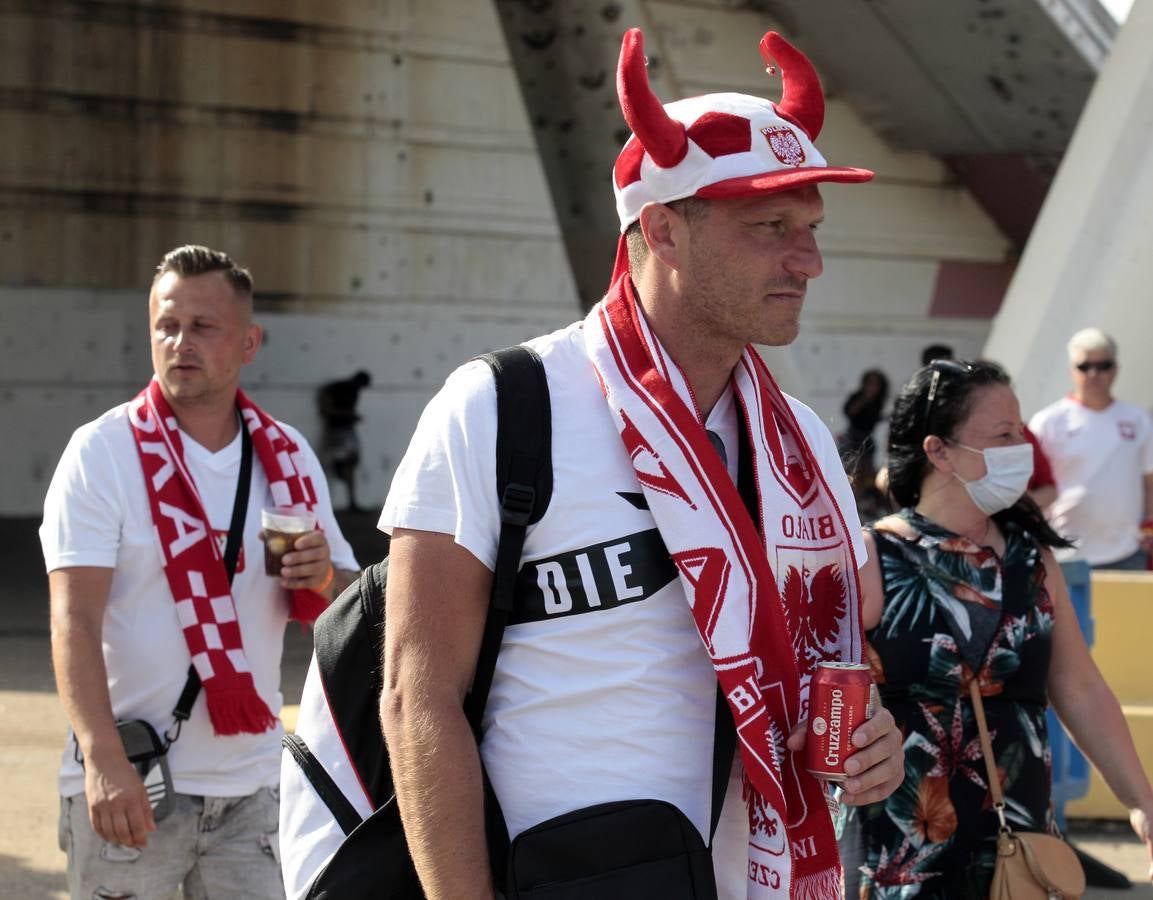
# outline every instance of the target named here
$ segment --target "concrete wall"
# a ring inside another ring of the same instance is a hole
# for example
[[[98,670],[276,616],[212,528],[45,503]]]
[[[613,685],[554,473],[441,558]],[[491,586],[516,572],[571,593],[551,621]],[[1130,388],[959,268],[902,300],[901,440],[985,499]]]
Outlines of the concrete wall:
[[[0,427],[5,435],[0,481],[0,515],[36,512],[60,451],[74,427],[137,392],[149,375],[145,300],[150,272],[166,249],[190,241],[223,248],[254,271],[267,344],[244,378],[258,401],[316,438],[319,427],[313,400],[316,385],[366,367],[375,381],[363,398],[364,496],[378,502],[426,398],[461,359],[559,326],[579,313],[549,199],[495,17],[487,3],[460,4],[442,0],[343,3],[195,0],[158,10],[149,4],[43,2],[0,11],[0,268]]]
[[[258,402],[316,438],[315,387],[365,367],[375,380],[363,398],[364,501],[379,502],[423,404],[452,367],[473,354],[555,328],[581,315],[547,188],[495,14],[488,2],[440,0],[189,0],[176,4],[44,1],[0,9],[0,297],[0,430],[4,435],[0,515],[35,514],[60,451],[74,427],[134,394],[149,376],[145,300],[150,271],[164,251],[183,242],[203,242],[227,250],[254,270],[267,345],[244,378]],[[944,339],[964,356],[978,353],[999,298],[1009,244],[935,158],[893,151],[847,106],[832,93],[822,147],[830,161],[876,168],[872,186],[827,186],[826,275],[812,285],[803,333],[794,348],[766,352],[781,380],[839,430],[841,404],[865,368],[880,365],[897,384],[916,366],[923,345]],[[754,44],[773,22],[760,13],[717,4],[648,1],[643,6],[682,95],[720,89],[769,93]],[[607,171],[602,202],[612,203]]]

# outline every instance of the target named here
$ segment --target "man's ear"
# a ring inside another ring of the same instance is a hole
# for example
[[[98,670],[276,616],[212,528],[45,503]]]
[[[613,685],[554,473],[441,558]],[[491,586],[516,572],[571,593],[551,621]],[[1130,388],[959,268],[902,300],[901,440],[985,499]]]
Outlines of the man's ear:
[[[928,435],[923,439],[922,448],[931,464],[939,471],[950,473],[954,470],[948,456],[948,445],[938,435]]]
[[[242,361],[243,366],[252,363],[262,343],[263,335],[262,327],[254,323],[250,323],[246,328],[244,343],[244,353]]]
[[[679,270],[683,264],[687,246],[688,232],[688,223],[678,211],[665,204],[653,202],[647,204],[641,209],[639,221],[650,254],[673,270]]]

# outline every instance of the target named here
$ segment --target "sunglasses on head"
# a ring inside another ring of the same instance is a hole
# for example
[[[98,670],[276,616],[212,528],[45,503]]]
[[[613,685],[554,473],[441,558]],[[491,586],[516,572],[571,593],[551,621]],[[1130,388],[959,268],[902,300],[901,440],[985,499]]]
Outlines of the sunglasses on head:
[[[949,373],[955,375],[969,375],[972,371],[972,366],[967,363],[944,359],[940,359],[930,362],[929,367],[932,371],[932,375],[922,418],[922,433],[929,434],[929,424],[939,386],[942,373]]]
[[[1104,373],[1112,371],[1116,365],[1114,360],[1103,360],[1101,361],[1086,361],[1078,364],[1074,367],[1082,373],[1087,373],[1094,370]]]

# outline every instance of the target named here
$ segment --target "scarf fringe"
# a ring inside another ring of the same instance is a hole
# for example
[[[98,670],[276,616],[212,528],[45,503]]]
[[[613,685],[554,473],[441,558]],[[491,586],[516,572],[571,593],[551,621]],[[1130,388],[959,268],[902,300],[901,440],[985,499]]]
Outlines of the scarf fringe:
[[[290,607],[290,620],[307,625],[313,624],[316,620],[328,607],[329,601],[325,596],[309,589],[293,590]]]
[[[843,874],[841,868],[837,866],[817,873],[803,876],[795,876],[792,880],[792,900],[840,900],[843,892]]]
[[[265,703],[254,690],[204,691],[209,715],[215,735],[262,734],[275,727],[277,720]]]

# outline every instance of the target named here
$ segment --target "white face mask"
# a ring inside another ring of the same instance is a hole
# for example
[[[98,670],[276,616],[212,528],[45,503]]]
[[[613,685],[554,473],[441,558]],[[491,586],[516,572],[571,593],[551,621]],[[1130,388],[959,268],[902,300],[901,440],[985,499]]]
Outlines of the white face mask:
[[[976,506],[988,516],[1011,507],[1025,492],[1033,473],[1033,446],[1028,443],[1003,447],[994,447],[981,450],[954,442],[960,448],[983,454],[987,471],[983,477],[972,481],[966,481],[954,472],[955,477],[964,484],[967,491]]]

